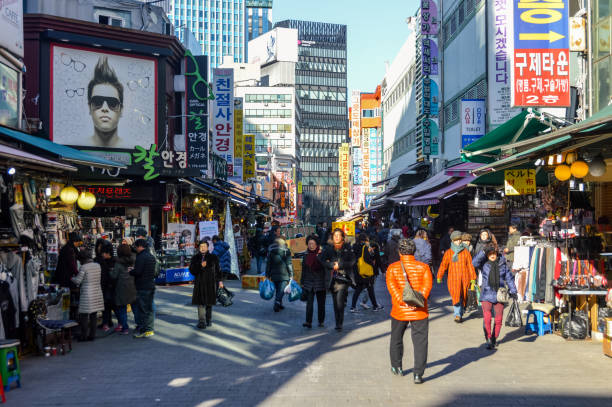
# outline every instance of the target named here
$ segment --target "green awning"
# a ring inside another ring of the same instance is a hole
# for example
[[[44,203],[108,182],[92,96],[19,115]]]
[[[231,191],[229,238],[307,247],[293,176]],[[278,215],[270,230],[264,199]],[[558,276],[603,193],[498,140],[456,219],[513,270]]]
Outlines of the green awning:
[[[504,171],[497,171],[482,175],[476,178],[471,184],[485,186],[492,186],[499,187],[504,186]],[[536,186],[548,186],[548,173],[545,171],[536,171]],[[516,167],[512,167],[511,169],[533,169],[533,166],[525,165],[521,165]]]
[[[524,160],[529,160],[528,156],[532,154],[567,141],[573,138],[569,135],[565,135],[546,142],[537,146],[515,154],[509,157],[482,166],[473,171],[476,173],[483,173],[491,169],[495,170],[499,168],[517,163],[524,164]]]
[[[103,168],[128,168],[123,164],[112,161],[60,144],[16,130],[0,126],[0,134],[10,138],[11,140],[23,143],[56,156],[62,160],[78,164]]]
[[[490,163],[495,161],[500,153],[502,147],[519,141],[535,137],[541,132],[549,128],[548,124],[542,123],[539,119],[539,113],[528,109],[520,113],[514,117],[471,144],[463,148],[461,153],[463,161],[486,163]]]

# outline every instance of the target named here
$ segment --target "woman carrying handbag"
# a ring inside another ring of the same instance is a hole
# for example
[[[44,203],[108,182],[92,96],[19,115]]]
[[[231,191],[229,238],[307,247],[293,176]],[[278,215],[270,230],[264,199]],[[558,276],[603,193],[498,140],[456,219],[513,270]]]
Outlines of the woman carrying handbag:
[[[498,338],[501,330],[504,307],[508,301],[510,296],[516,297],[517,290],[514,281],[514,277],[508,268],[506,260],[503,256],[499,256],[495,246],[491,245],[485,248],[474,260],[474,264],[481,264],[486,258],[486,261],[482,267],[482,272],[481,301],[484,319],[484,331],[487,349],[492,349],[497,347],[498,343]],[[491,328],[492,310],[495,312],[495,321],[493,329]]]

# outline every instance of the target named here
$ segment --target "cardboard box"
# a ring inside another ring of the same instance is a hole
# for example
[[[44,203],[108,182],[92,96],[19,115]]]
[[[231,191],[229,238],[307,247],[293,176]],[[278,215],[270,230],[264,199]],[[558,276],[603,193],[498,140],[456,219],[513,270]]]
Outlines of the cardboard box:
[[[299,283],[301,279],[302,269],[302,259],[292,259],[293,270],[294,272],[293,279],[297,282]]]
[[[604,334],[603,343],[603,353],[608,356],[612,358],[612,318],[606,318],[606,330]]]
[[[293,254],[300,253],[301,253],[307,250],[306,237],[299,237],[301,238],[288,239],[287,243],[290,249]]]
[[[259,283],[265,280],[265,276],[255,275],[243,275],[241,278],[242,284],[242,288],[245,289],[254,289],[258,290],[259,288]]]

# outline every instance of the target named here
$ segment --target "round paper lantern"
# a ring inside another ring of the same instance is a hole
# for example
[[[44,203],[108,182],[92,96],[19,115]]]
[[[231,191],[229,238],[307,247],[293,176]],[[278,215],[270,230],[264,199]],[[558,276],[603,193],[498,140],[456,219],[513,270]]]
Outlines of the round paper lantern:
[[[77,189],[72,186],[68,186],[63,188],[60,192],[60,198],[63,203],[68,204],[72,204],[76,202],[79,197],[79,193]]]
[[[577,154],[574,152],[569,152],[566,154],[566,158],[565,162],[569,165],[573,164],[577,159]]]
[[[77,203],[80,208],[84,210],[88,210],[92,209],[95,205],[96,203],[96,199],[94,194],[85,191],[80,194]]]
[[[599,155],[593,159],[589,164],[589,174],[595,177],[599,177],[603,176],[606,172],[606,164],[602,156],[600,155]]]
[[[571,174],[577,178],[582,178],[586,176],[588,174],[589,170],[589,166],[583,161],[575,161],[571,166]]]
[[[564,181],[568,180],[571,176],[571,170],[569,166],[565,165],[560,165],[555,168],[555,172],[554,173],[556,178],[561,181]]]

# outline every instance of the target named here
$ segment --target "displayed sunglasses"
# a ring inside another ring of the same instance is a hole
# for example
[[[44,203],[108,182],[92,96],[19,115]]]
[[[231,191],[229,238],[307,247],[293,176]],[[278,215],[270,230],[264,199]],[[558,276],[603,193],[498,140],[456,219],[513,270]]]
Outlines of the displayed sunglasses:
[[[114,97],[96,96],[92,96],[90,100],[90,106],[97,110],[103,107],[103,105],[106,101],[108,108],[114,111],[119,111],[121,108],[121,103],[119,99]]]

